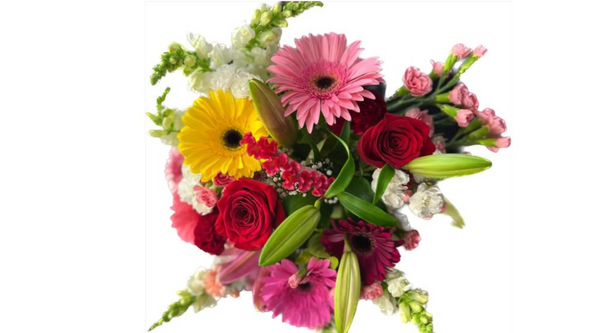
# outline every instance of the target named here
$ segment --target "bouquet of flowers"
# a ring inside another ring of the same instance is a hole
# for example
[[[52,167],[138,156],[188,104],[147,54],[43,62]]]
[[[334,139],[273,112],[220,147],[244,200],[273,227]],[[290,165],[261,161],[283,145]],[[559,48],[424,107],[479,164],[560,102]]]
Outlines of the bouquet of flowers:
[[[505,122],[490,108],[480,110],[478,99],[461,80],[461,76],[488,51],[481,45],[473,50],[459,43],[454,46],[444,62],[433,62],[429,74],[410,66],[403,75],[404,84],[385,99],[386,87],[378,57],[361,58],[360,41],[348,41],[343,34],[332,33],[303,36],[295,40],[295,46],[279,46],[282,31],[290,19],[313,7],[324,5],[320,2],[288,2],[257,8],[249,24],[234,30],[230,46],[208,43],[201,35],[189,34],[190,49],[174,42],[162,56],[150,79],[153,85],[168,73],[181,69],[189,79],[189,88],[200,95],[189,108],[180,109],[164,106],[169,88],[157,100],[157,113],[147,115],[159,128],[149,133],[172,147],[166,167],[166,176],[173,199],[172,225],[181,239],[216,257],[212,268],[197,270],[189,279],[188,286],[150,330],[193,308],[196,312],[216,305],[219,299],[250,290],[256,310],[271,313],[292,325],[327,332],[348,333],[360,299],[374,302],[386,314],[400,313],[402,321],[416,324],[420,332],[433,332],[432,315],[427,311],[428,293],[410,284],[403,272],[395,268],[403,252],[416,249],[421,237],[409,223],[406,213],[425,221],[440,213],[449,216],[456,227],[463,228],[463,219],[437,185],[441,179],[474,174],[490,168],[491,162],[463,151],[465,146],[482,145],[495,152],[510,145],[510,138],[501,136],[506,130]]]

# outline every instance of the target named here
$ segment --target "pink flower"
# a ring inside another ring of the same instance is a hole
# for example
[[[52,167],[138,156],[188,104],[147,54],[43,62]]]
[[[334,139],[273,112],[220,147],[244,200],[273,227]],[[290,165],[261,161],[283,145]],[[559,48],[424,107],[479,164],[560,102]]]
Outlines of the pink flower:
[[[260,251],[247,251],[235,248],[231,248],[224,251],[224,253],[218,258],[225,258],[225,261],[219,265],[220,269],[218,271],[218,281],[224,285],[228,285],[240,280],[245,277],[253,280],[259,270],[258,262]]]
[[[444,63],[442,62],[436,62],[433,60],[430,61],[433,67],[434,72],[439,76],[441,76],[443,71]]]
[[[495,144],[495,148],[494,146],[490,146],[486,147],[491,151],[494,152],[498,152],[499,150],[499,148],[507,148],[510,146],[511,142],[511,141],[510,137],[501,137],[497,138],[494,144]]]
[[[213,184],[216,186],[220,187],[224,187],[226,186],[235,180],[235,178],[226,174],[224,174],[220,172],[218,172],[214,178],[213,180]]]
[[[466,57],[471,53],[471,49],[462,44],[459,43],[459,44],[454,45],[452,49],[451,48],[451,53],[453,54],[460,59],[462,59]]]
[[[381,77],[380,61],[375,57],[364,59],[358,58],[362,51],[359,40],[348,46],[345,35],[341,34],[330,33],[316,36],[311,34],[295,40],[296,49],[286,45],[277,52],[272,58],[274,64],[268,68],[275,76],[267,81],[276,85],[277,93],[286,92],[282,98],[282,103],[287,106],[285,117],[296,112],[300,129],[306,125],[308,132],[312,132],[313,126],[317,124],[322,113],[328,125],[333,125],[339,117],[350,121],[352,118],[349,111],[360,112],[357,102],[367,98],[372,99],[376,97],[362,86],[379,84]]]
[[[495,115],[495,110],[487,108],[480,112],[476,112],[477,117],[486,125],[487,125],[492,135],[498,135],[506,131],[506,125],[505,121],[501,118]]]
[[[413,108],[406,113],[405,116],[408,117],[423,121],[424,122],[428,125],[430,129],[429,132],[429,136],[433,135],[434,129],[434,125],[433,118],[429,115],[427,110],[422,111],[417,108]]]
[[[176,229],[179,236],[183,241],[194,244],[195,238],[194,231],[199,222],[200,216],[192,206],[181,201],[178,194],[174,192],[173,205],[171,208],[174,212],[171,217],[172,227]]]
[[[445,147],[445,138],[442,136],[436,136],[432,138],[432,140],[436,148],[436,150],[443,154],[447,153],[446,152]]]
[[[455,119],[460,127],[467,127],[470,121],[474,118],[474,114],[471,110],[465,109],[460,109]]]
[[[197,202],[205,205],[210,208],[214,207],[218,201],[218,197],[215,191],[209,188],[208,188],[201,186],[194,186],[194,190]]]
[[[405,72],[403,78],[403,82],[407,89],[408,89],[412,96],[422,96],[426,94],[431,91],[432,87],[432,82],[431,78],[427,75],[421,72],[418,68],[414,67],[409,67]]]
[[[361,296],[360,294],[361,299],[369,300],[373,300],[379,298],[383,293],[383,289],[380,282],[375,282],[372,284],[367,286],[363,286],[361,290]]]
[[[403,245],[406,250],[410,251],[416,249],[421,239],[419,232],[417,230],[413,229],[404,234],[402,238],[404,240],[404,244]]]
[[[474,93],[469,93],[467,97],[463,100],[462,106],[465,108],[475,111],[478,109],[479,105],[478,99]]]
[[[216,298],[224,297],[226,294],[226,289],[217,279],[217,270],[208,270],[204,276],[204,284],[206,293]]]
[[[333,313],[334,303],[329,291],[335,286],[336,271],[330,268],[330,260],[319,260],[312,257],[308,264],[303,278],[298,283],[299,269],[293,262],[287,259],[268,267],[270,274],[261,279],[263,286],[261,292],[262,307],[269,311],[273,311],[273,319],[282,313],[282,321],[297,327],[306,327],[312,329],[322,328],[330,322]]]
[[[448,97],[453,104],[471,110],[476,111],[479,105],[478,100],[475,94],[471,93],[468,89],[463,83],[459,83],[453,88]]]
[[[165,176],[167,180],[169,188],[172,194],[176,193],[178,189],[178,185],[182,178],[182,165],[184,158],[176,147],[172,147],[169,153],[169,157],[166,164],[165,171]]]
[[[482,57],[486,54],[487,50],[488,49],[481,45],[478,45],[473,52],[473,56],[477,58],[481,58]]]

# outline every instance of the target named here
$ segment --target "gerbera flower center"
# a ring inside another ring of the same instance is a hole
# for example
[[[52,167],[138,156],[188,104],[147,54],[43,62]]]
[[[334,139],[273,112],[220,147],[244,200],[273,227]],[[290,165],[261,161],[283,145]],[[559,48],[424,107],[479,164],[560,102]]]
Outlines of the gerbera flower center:
[[[322,91],[326,91],[333,87],[336,82],[335,78],[334,78],[330,76],[320,76],[315,79],[314,84],[316,86],[318,90]]]
[[[374,241],[369,235],[361,233],[357,233],[352,235],[350,239],[350,243],[353,250],[354,250],[359,254],[365,255],[370,254],[373,252],[375,246]]]
[[[307,283],[302,283],[298,285],[297,289],[303,292],[309,292],[311,289],[311,283],[309,282],[305,282]]]
[[[240,132],[234,129],[229,129],[224,133],[223,138],[223,144],[227,147],[233,149],[239,148],[241,146],[240,143],[241,139],[242,140],[243,136]]]

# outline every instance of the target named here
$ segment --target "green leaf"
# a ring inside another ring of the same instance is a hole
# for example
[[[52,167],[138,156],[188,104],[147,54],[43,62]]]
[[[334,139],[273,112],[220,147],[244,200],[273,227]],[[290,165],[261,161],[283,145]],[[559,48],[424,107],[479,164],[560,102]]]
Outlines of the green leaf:
[[[342,144],[346,151],[348,157],[346,162],[339,173],[334,181],[330,186],[324,195],[325,198],[330,198],[345,190],[351,182],[355,172],[355,163],[351,153],[346,142],[341,138],[330,132],[330,134],[338,140]],[[344,131],[347,131],[349,140],[349,129],[350,125],[348,121],[344,126],[344,130],[342,131],[342,135],[344,135]]]
[[[395,170],[390,166],[387,163],[381,170],[378,177],[376,190],[374,196],[372,203],[375,204],[380,200],[382,196],[385,192],[389,183],[395,175]]]
[[[322,245],[321,240],[323,234],[322,232],[318,232],[312,235],[307,244],[307,248],[310,253],[314,256],[318,258],[327,258],[327,260],[330,256],[328,252],[327,254],[325,247]]]
[[[355,253],[347,251],[342,256],[337,275],[335,292],[334,305],[335,321],[337,332],[342,333],[347,333],[352,323],[360,297],[361,285],[360,269],[357,256]],[[347,246],[347,250],[351,247]]]
[[[403,168],[413,173],[427,178],[440,179],[463,176],[469,175],[481,172],[491,167],[492,163],[488,160],[484,158],[476,156],[461,154],[437,154],[416,158]]]
[[[320,213],[318,208],[314,206],[306,206],[297,210],[292,214],[287,217],[268,239],[260,254],[259,263],[260,266],[267,266],[276,263],[290,255],[310,237],[320,219]]]
[[[286,216],[289,216],[296,211],[301,208],[309,205],[313,205],[317,201],[316,197],[309,193],[306,193],[306,197],[301,194],[295,195],[289,195],[285,197],[281,200],[283,204],[285,212],[286,212]]]
[[[445,209],[443,214],[447,215],[452,218],[452,225],[458,228],[462,229],[465,225],[464,220],[454,205],[445,197],[444,196],[445,205]]]
[[[341,204],[352,213],[365,221],[373,224],[390,228],[396,226],[399,222],[394,218],[370,202],[363,200],[347,192],[340,192],[337,196]]]

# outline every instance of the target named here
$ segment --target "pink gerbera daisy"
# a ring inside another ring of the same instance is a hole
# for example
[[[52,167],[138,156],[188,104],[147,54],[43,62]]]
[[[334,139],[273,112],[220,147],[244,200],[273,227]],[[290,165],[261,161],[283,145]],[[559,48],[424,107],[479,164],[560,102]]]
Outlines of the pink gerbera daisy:
[[[177,193],[178,185],[182,178],[182,170],[181,170],[184,158],[176,147],[172,147],[169,153],[169,157],[166,164],[165,169],[165,176],[167,180],[169,188],[172,194]]]
[[[349,242],[353,252],[357,255],[359,263],[361,275],[361,281],[364,286],[370,285],[377,281],[384,281],[387,270],[400,261],[400,254],[396,247],[402,244],[402,242],[395,243],[391,238],[391,230],[383,227],[367,223],[363,221],[355,222],[349,218],[346,220],[333,221],[333,230],[324,230],[322,238],[322,243],[325,247],[327,252],[341,258],[344,248],[344,239],[345,235],[349,235]]]
[[[337,118],[342,117],[350,122],[351,118],[349,111],[360,112],[357,101],[362,101],[366,98],[372,99],[376,97],[362,86],[379,84],[382,79],[380,61],[375,57],[360,60],[359,56],[362,51],[359,40],[348,46],[345,35],[341,34],[330,33],[316,36],[310,35],[295,40],[296,48],[285,45],[272,58],[274,64],[268,68],[275,76],[268,81],[277,86],[277,93],[286,92],[282,99],[282,103],[287,106],[285,117],[297,110],[296,116],[301,128],[306,124],[308,132],[312,132],[313,126],[319,122],[321,112],[329,125],[335,124]]]
[[[322,328],[330,322],[334,307],[334,303],[330,293],[335,284],[336,276],[336,271],[329,268],[330,263],[329,259],[321,260],[312,257],[305,270],[300,271],[292,261],[285,259],[279,263],[268,267],[270,274],[262,278],[264,285],[261,292],[263,306],[266,311],[273,311],[273,319],[282,313],[282,321],[297,327],[306,327],[312,329]]]

